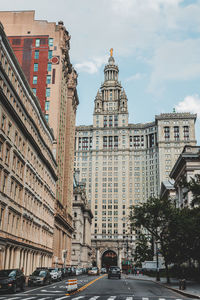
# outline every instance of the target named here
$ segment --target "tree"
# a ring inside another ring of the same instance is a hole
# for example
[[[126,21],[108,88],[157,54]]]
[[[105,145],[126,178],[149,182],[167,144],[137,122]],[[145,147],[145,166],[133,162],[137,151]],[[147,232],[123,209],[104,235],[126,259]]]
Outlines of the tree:
[[[154,255],[152,250],[150,242],[150,238],[143,234],[140,234],[139,238],[136,241],[136,246],[135,251],[134,260],[137,264],[141,266],[141,263],[147,260],[152,260]]]
[[[163,256],[166,270],[167,282],[171,281],[170,280],[169,275],[169,267],[168,267],[172,260],[172,256],[175,254],[171,250],[171,243],[172,237],[169,228],[173,228],[173,224],[176,220],[177,210],[174,205],[170,200],[166,199],[162,199],[154,197],[151,197],[147,202],[140,206],[133,206],[130,215],[130,220],[134,229],[141,228],[145,228],[154,238],[157,243],[159,243],[160,251],[161,255]]]

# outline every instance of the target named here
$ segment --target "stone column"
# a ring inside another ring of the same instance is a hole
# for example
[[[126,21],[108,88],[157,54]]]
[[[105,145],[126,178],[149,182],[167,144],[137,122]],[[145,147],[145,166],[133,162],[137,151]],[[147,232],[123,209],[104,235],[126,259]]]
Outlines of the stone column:
[[[20,248],[16,248],[15,252],[14,263],[14,267],[16,268],[20,268]]]
[[[122,268],[121,259],[121,250],[123,249],[118,248],[118,265],[120,268],[121,269]]]
[[[12,269],[13,268],[14,258],[14,250],[15,250],[13,246],[10,250],[11,251],[10,255],[10,259],[9,268]]]
[[[9,269],[9,260],[10,252],[10,248],[8,245],[5,250],[5,269]]]
[[[97,252],[96,253],[97,267],[100,269],[101,264],[100,259],[100,252],[98,247],[96,250]]]

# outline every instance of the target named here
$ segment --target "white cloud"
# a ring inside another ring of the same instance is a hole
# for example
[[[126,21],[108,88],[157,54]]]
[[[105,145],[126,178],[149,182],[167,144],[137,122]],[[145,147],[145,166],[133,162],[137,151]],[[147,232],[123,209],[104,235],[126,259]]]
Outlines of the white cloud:
[[[186,96],[183,101],[179,102],[175,107],[176,111],[179,112],[186,112],[197,113],[199,119],[200,117],[200,96],[198,95],[188,95],[190,96]]]
[[[98,58],[94,58],[93,61],[86,61],[79,63],[75,64],[75,69],[79,72],[85,72],[91,74],[97,73],[99,69],[102,65],[106,63],[107,59],[106,57],[96,57]]]
[[[146,75],[142,73],[137,73],[125,79],[126,82],[132,81],[139,80],[143,79]]]

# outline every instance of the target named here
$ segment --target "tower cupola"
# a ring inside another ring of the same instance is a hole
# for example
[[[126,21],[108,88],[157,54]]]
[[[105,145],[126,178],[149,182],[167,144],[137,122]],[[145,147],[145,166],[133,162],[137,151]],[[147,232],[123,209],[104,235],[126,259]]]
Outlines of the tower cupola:
[[[111,48],[110,51],[110,56],[108,60],[108,64],[105,66],[104,71],[104,81],[118,81],[118,75],[119,71],[118,67],[115,63],[115,61],[113,55],[113,48]]]

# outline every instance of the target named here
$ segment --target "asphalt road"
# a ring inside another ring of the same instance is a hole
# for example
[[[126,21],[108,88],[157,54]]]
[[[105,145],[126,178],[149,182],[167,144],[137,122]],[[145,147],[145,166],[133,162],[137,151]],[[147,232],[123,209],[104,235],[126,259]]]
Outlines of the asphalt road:
[[[122,275],[122,279],[114,278],[108,279],[107,275],[93,276],[82,275],[74,278],[78,278],[78,290],[69,294],[67,291],[66,284],[67,278],[61,282],[57,282],[47,286],[30,288],[26,288],[26,292],[18,292],[15,294],[0,294],[0,300],[67,300],[129,300],[186,300],[187,298],[155,283],[150,281],[127,279],[126,275]]]

